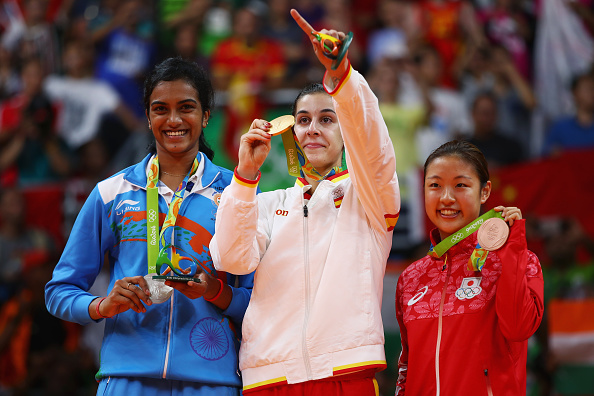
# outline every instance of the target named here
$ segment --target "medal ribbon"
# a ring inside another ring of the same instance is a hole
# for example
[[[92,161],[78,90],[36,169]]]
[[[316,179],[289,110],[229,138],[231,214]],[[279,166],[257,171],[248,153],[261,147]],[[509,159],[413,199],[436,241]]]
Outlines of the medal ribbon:
[[[428,255],[438,258],[444,254],[452,247],[476,231],[485,220],[496,217],[503,218],[501,212],[497,212],[493,209],[492,209],[476,219],[472,222],[451,235],[435,246],[431,245]]]
[[[347,168],[345,155],[343,151],[341,166],[334,167],[325,175],[321,175],[313,166],[308,159],[292,129],[290,129],[281,134],[286,155],[288,171],[291,176],[298,177],[302,177],[309,176],[312,180],[319,181],[325,179],[346,169]]]
[[[165,244],[165,231],[169,228],[174,227],[178,216],[179,209],[181,205],[188,180],[197,171],[199,163],[196,157],[191,169],[180,184],[174,194],[174,196],[168,208],[168,212],[161,231],[159,232],[158,190],[157,186],[159,178],[159,166],[158,157],[156,154],[150,165],[147,177],[147,241],[148,263],[148,274],[157,273],[157,261],[162,261],[159,249],[159,240],[163,249],[170,247],[172,248],[172,258],[171,262],[173,266],[171,269],[178,274],[183,274],[183,270],[179,267],[179,255],[175,253],[175,248],[173,245],[173,228],[171,235],[172,244]]]

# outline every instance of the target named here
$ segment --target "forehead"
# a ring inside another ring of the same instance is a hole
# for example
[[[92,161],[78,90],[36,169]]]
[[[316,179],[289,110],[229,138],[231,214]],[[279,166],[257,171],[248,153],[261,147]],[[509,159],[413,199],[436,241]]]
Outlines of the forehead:
[[[175,80],[173,81],[160,81],[154,88],[150,97],[151,102],[155,100],[164,101],[192,99],[198,101],[198,94],[195,88],[191,84],[184,80]]]
[[[427,170],[425,176],[426,179],[434,178],[447,179],[452,179],[460,177],[464,177],[479,180],[478,175],[473,165],[469,162],[457,156],[449,155],[447,156],[443,156],[435,159],[427,166]]]
[[[306,95],[300,98],[297,103],[296,108],[296,113],[303,112],[313,113],[318,112],[329,109],[334,111],[334,105],[332,99],[330,95],[324,92],[317,92],[315,93]]]

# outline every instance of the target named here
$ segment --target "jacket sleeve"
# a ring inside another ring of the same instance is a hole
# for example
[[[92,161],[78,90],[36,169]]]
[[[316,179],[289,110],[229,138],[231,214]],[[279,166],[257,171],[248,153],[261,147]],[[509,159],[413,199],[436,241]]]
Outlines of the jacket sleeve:
[[[373,228],[380,232],[386,233],[392,231],[397,220],[400,209],[400,195],[398,182],[396,174],[396,160],[393,145],[388,134],[388,130],[379,108],[378,100],[361,74],[350,66],[347,74],[331,92],[326,84],[326,89],[333,97],[346,150],[346,158],[350,176],[361,202]]]
[[[528,251],[525,232],[525,220],[519,220],[514,223],[510,230],[510,234],[507,242],[497,253],[501,260],[502,266],[502,272],[497,284],[496,301],[496,310],[500,327],[503,334],[508,340],[518,342],[528,339],[537,329],[541,322],[544,310],[543,297],[544,282],[541,268],[538,258],[532,252]]]
[[[253,273],[239,276],[229,274],[227,277],[227,282],[232,291],[232,299],[229,306],[222,313],[230,318],[238,324],[242,322],[244,316],[251,297],[253,285]]]
[[[266,223],[264,219],[259,219],[259,212],[257,194],[257,183],[259,179],[253,182],[241,178],[235,173],[232,181],[222,194],[217,214],[215,226],[215,233],[210,243],[210,250],[213,260],[216,269],[239,275],[249,274],[256,270],[261,258],[264,254],[269,242],[268,234],[264,231],[262,226]],[[261,217],[265,217],[265,213],[262,213]]]
[[[89,303],[98,297],[88,293],[103,265],[104,254],[113,243],[113,233],[109,228],[103,202],[101,198],[97,187],[95,187],[84,204],[76,220],[67,243],[61,257],[54,270],[52,278],[45,287],[45,298],[48,311],[53,315],[64,320],[78,323],[82,325],[94,322],[88,312]]]
[[[396,386],[395,396],[401,396],[405,395],[408,364],[408,344],[407,331],[403,321],[401,294],[402,288],[402,277],[399,277],[397,285],[395,304],[396,308],[396,317],[399,325],[402,350],[398,362],[398,376]]]

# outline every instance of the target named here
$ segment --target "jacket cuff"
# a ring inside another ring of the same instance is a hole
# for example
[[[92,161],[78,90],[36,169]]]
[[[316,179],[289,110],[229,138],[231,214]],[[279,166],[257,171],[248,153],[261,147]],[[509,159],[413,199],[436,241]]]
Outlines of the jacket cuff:
[[[256,194],[258,189],[258,185],[261,175],[259,170],[256,180],[252,180],[246,179],[238,175],[236,167],[234,173],[233,179],[231,183],[228,188],[230,189],[232,194],[235,198],[246,202],[250,202],[255,201]]]
[[[323,80],[324,84],[323,83],[324,88],[329,95],[334,96],[338,94],[342,89],[347,81],[349,80],[353,69],[350,63],[350,60],[348,60],[348,64],[347,71],[334,89],[331,89],[326,83],[326,79],[328,75],[328,71],[325,72]]]

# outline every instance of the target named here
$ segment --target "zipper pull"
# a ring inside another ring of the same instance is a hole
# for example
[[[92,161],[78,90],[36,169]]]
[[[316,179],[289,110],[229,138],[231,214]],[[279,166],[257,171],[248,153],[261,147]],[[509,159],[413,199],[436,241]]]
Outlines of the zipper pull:
[[[304,205],[303,208],[304,213],[304,217],[308,217],[308,209],[307,205]]]

